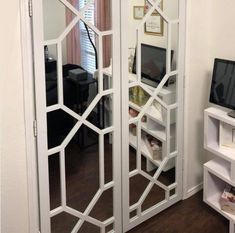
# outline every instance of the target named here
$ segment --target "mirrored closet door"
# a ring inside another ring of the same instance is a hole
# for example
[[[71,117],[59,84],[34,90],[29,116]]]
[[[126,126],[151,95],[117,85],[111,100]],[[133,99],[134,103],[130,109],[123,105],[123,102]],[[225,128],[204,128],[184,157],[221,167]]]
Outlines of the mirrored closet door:
[[[42,0],[33,2],[33,23],[35,66],[36,106],[38,130],[38,150],[40,215],[41,233],[47,233],[83,232],[90,233],[121,232],[121,172],[120,99],[120,30],[119,2],[110,0]],[[108,76],[104,71],[108,67]]]
[[[40,221],[40,233],[98,233],[125,232],[182,199],[182,130],[183,108],[184,0],[130,0],[126,1],[104,0],[32,0],[33,10],[32,20],[35,81],[37,138]]]
[[[126,58],[122,64],[123,69],[122,102],[122,131],[123,161],[122,165],[123,173],[123,216],[124,230],[125,232],[168,207],[182,198],[182,152],[183,86],[183,56],[184,52],[182,43],[184,35],[183,23],[184,5],[183,1],[177,0],[129,0],[125,12],[128,16],[128,24],[123,19],[122,26],[123,36],[121,41],[124,41],[128,34],[128,42],[123,45],[123,54]]]

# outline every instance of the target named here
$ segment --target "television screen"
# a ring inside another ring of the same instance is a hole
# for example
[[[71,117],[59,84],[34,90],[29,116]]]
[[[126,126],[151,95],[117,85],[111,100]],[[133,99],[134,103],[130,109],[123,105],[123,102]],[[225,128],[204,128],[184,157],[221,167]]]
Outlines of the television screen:
[[[142,79],[147,79],[153,81],[151,82],[159,83],[165,75],[166,73],[166,56],[167,52],[165,48],[162,48],[145,44],[141,44],[141,73]],[[136,74],[136,51],[135,53],[132,72]],[[173,51],[171,51],[171,61],[173,57]]]
[[[216,58],[214,62],[214,66],[211,85],[210,100],[210,102],[219,105],[235,110],[235,61],[233,61],[221,59]]]

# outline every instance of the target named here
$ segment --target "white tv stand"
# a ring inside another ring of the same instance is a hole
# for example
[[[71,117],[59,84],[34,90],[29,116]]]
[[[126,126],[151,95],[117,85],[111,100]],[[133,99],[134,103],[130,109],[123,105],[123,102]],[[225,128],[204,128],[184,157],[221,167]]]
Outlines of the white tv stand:
[[[235,119],[227,115],[229,111],[226,111],[212,107],[204,110],[204,148],[209,151],[216,155],[216,158],[204,164],[204,192],[203,199],[205,203],[206,203],[230,221],[230,227],[229,233],[235,233],[235,215],[226,212],[221,210],[219,201],[225,187],[227,183],[235,188],[235,149],[231,146],[224,146],[221,142],[221,138],[224,130],[224,126],[235,127]]]

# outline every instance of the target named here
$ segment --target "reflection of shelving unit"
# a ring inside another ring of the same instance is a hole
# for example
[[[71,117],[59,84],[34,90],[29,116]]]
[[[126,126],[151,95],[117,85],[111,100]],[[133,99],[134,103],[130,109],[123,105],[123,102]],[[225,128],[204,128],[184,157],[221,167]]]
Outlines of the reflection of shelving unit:
[[[150,153],[145,143],[145,138],[143,137],[147,134],[143,133],[142,135],[141,142],[141,152],[143,156],[147,159],[147,166],[148,170],[151,170],[155,168],[156,166],[159,167],[162,161],[163,160],[155,160],[152,158]],[[131,133],[129,134],[130,146],[133,147],[135,149],[137,149],[137,137]],[[163,171],[167,171],[175,166],[173,161],[169,161],[167,165],[164,167]],[[162,151],[163,157],[166,153],[166,145],[165,141],[162,145]],[[173,137],[172,139],[172,144],[176,143],[175,142],[175,140]]]
[[[160,160],[153,160],[149,152],[144,140],[144,137],[142,137],[141,140],[141,151],[142,155],[152,162],[154,165],[159,166],[161,162]],[[129,137],[130,143],[131,146],[135,149],[137,149],[137,137],[130,133]]]
[[[167,110],[162,107],[162,111],[160,114],[155,107],[151,105],[147,110],[145,114],[146,118],[147,118],[147,122],[142,122],[141,127],[142,134],[141,145],[141,152],[143,156],[147,159],[147,170],[149,171],[153,169],[157,166],[157,167],[161,165],[161,160],[153,160],[149,151],[145,143],[145,135],[148,134],[161,141],[162,145],[162,160],[166,155],[167,141]],[[175,93],[176,87],[174,84],[167,87],[163,87],[160,91],[158,96],[162,101],[168,105],[175,103]],[[175,110],[170,110],[172,111],[170,119],[170,152],[174,152],[176,150],[175,133],[176,129],[175,116]],[[104,87],[112,87],[112,66],[107,68],[103,69],[104,79]],[[130,146],[132,146],[135,150],[137,147],[137,137],[130,132],[129,137],[130,142]],[[129,107],[139,112],[143,109],[144,106],[140,106],[133,102],[129,101]],[[167,171],[175,166],[174,160],[172,158],[167,164],[162,171]],[[136,74],[129,73],[129,81],[130,83],[137,80]],[[146,84],[142,84],[151,92],[155,91],[155,87],[152,87]],[[94,76],[98,79],[98,73],[96,72]]]
[[[167,142],[168,144],[167,135],[167,110],[162,107],[162,111],[160,112],[152,105],[146,110],[145,114],[146,118],[146,122],[141,122],[141,152],[143,156],[147,158],[147,170],[149,171],[156,168],[155,167],[159,167],[167,152]],[[154,160],[151,155],[145,143],[145,138],[147,134],[148,134],[157,139],[162,143],[162,160]],[[170,85],[172,86],[162,88],[158,96],[160,99],[168,105],[173,104],[175,100],[175,85]],[[170,133],[169,137],[170,147],[170,152],[176,151],[175,144],[175,134],[176,128],[174,111],[173,110],[170,119]],[[130,132],[129,136],[130,144],[133,148],[137,149],[137,136],[135,136]],[[133,109],[138,112],[142,110],[144,106],[140,106],[129,99],[129,107]],[[165,167],[163,171],[167,171],[175,166],[174,160],[170,160]],[[145,84],[144,84],[150,91],[154,91],[156,89]],[[131,77],[130,81],[135,81],[135,75],[131,74],[130,78]]]
[[[230,221],[230,233],[234,233],[235,215],[226,212],[221,210],[220,203],[220,198],[227,183],[235,188],[235,148],[224,147],[220,145],[221,135],[221,125],[226,124],[230,125],[235,127],[235,120],[227,115],[228,111],[226,111],[214,108],[209,108],[205,110],[204,116],[205,120],[204,135],[204,148],[211,152],[217,156],[216,158],[204,164],[204,201],[210,206]]]

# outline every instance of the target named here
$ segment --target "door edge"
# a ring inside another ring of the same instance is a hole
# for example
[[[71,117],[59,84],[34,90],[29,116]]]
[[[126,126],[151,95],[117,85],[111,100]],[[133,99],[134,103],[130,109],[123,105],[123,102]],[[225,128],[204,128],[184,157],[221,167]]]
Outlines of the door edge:
[[[38,191],[38,185],[37,162],[37,156],[36,139],[34,135],[33,128],[33,123],[35,119],[35,108],[34,101],[35,97],[34,84],[33,59],[32,36],[31,23],[31,19],[29,15],[29,4],[28,0],[20,0],[20,18],[21,38],[21,42],[23,83],[24,112],[25,137],[25,141],[27,165],[27,175],[28,209],[28,216],[29,222],[28,229],[30,233],[39,233],[39,214]]]

